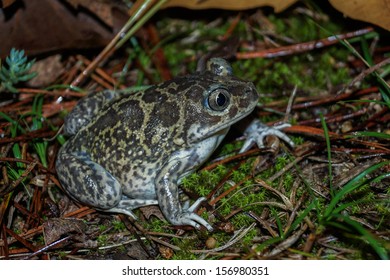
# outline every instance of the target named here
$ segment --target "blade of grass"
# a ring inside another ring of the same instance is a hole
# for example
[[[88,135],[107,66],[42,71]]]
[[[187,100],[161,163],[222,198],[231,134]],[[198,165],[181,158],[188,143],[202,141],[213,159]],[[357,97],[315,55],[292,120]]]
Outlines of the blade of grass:
[[[86,69],[75,78],[71,84],[71,88],[78,86],[82,82],[85,77],[89,76],[96,67],[116,49],[120,48],[123,44],[127,42],[130,37],[134,35],[137,30],[150,18],[156,13],[167,0],[146,0],[144,1],[137,1],[132,9],[132,15],[126,23],[110,42],[99,54],[86,68]]]
[[[43,114],[42,116],[43,100],[44,100],[43,95],[38,95],[34,97],[32,109],[32,123],[31,130],[37,130],[42,128],[43,126]],[[48,142],[40,139],[34,139],[33,141],[33,145],[38,155],[43,166],[46,167],[48,166],[46,158],[47,158],[47,153],[46,153],[48,145]]]
[[[371,56],[367,42],[367,39],[372,39],[372,34],[365,34],[357,38],[355,36],[354,40],[358,39],[362,42],[363,54],[366,58],[366,59],[351,45],[350,40],[343,40],[339,39],[336,35],[326,29],[317,23],[315,23],[318,27],[332,35],[336,37],[339,42],[345,47],[353,54],[359,58],[367,67],[371,67],[373,63],[373,60]],[[372,73],[376,78],[379,84],[379,88],[383,99],[386,103],[389,108],[390,106],[390,88],[386,81],[383,78],[377,71],[373,71]],[[376,34],[378,33],[373,32]]]
[[[371,173],[381,168],[386,165],[390,164],[390,161],[386,161],[374,165],[368,168],[364,171],[352,179],[346,184],[344,186],[339,192],[337,192],[330,202],[325,210],[322,220],[328,220],[331,216],[338,202],[347,194],[358,188],[364,184],[365,184],[367,180],[363,181],[362,180],[366,176]]]
[[[381,77],[377,71],[373,71],[372,73],[376,78],[379,84],[379,88],[381,95],[383,99],[386,103],[389,108],[390,106],[390,88],[386,81]],[[360,54],[348,41],[344,40],[342,40],[342,44],[345,46],[364,63],[367,67],[371,66]]]
[[[126,35],[121,38],[115,46],[116,49],[120,48],[123,44],[127,42],[130,37],[134,35],[137,30],[144,25],[146,21],[150,19],[160,8],[167,0],[159,0],[156,4],[152,5],[149,10],[127,31]]]
[[[256,251],[259,252],[263,251],[263,250],[271,245],[281,241],[283,241],[284,240],[280,237],[273,237],[275,238],[271,238],[260,244],[256,247]]]
[[[332,167],[331,150],[329,132],[323,115],[321,114],[320,116],[321,124],[323,128],[324,132],[324,136],[326,141],[327,150],[328,164],[329,188],[331,197],[334,197],[334,192],[332,184],[332,178],[333,180],[332,171]]]
[[[380,85],[380,90],[382,97],[385,101],[388,106],[390,105],[390,91],[389,86],[385,80],[384,80],[382,75],[381,75],[375,71],[374,70],[374,75],[378,81]],[[366,62],[367,66],[373,66],[374,64],[374,60],[372,56],[365,36],[361,36],[361,46],[363,54],[363,56]]]
[[[316,205],[318,201],[317,199],[314,199],[306,208],[301,214],[297,216],[297,217],[291,225],[291,226],[287,232],[286,232],[285,236],[288,236],[303,220]]]
[[[273,207],[269,208],[271,209],[272,216],[274,216],[279,232],[279,234],[282,240],[285,238],[282,224],[280,219],[278,215],[279,211],[276,211]]]
[[[387,86],[385,86],[381,84],[379,88],[379,90],[383,99],[388,107],[390,108],[390,90],[387,84],[385,85]]]
[[[334,214],[338,214],[340,213],[349,207],[356,206],[360,204],[364,204],[376,202],[378,203],[382,201],[381,200],[367,199],[363,198],[352,202],[344,203],[338,207],[334,209],[332,213]]]
[[[388,75],[390,74],[390,67],[388,64],[387,66],[383,68],[381,73],[380,74],[381,77],[384,78]]]
[[[334,216],[336,217],[335,218],[339,219],[351,226],[362,235],[362,238],[373,248],[380,258],[384,260],[388,260],[389,258],[385,248],[381,245],[379,241],[368,231],[363,227],[362,228],[361,224],[349,218],[348,216],[338,214]]]
[[[331,227],[343,230],[345,232],[351,233],[349,232],[351,232],[351,228],[347,225],[343,223],[341,223],[338,221],[329,221],[325,224],[329,227],[330,225]]]
[[[0,112],[0,116],[4,118],[6,120],[11,123],[11,127],[10,129],[12,138],[17,136],[18,129],[22,131],[23,134],[26,131],[18,124],[20,123],[14,120],[4,113],[2,112]],[[22,153],[20,149],[20,147],[18,143],[15,143],[12,147],[13,154],[15,158],[22,159]],[[19,162],[16,163],[18,168],[24,168],[25,165],[23,163]],[[23,171],[24,170],[19,170],[20,175]]]
[[[368,64],[368,65],[372,66],[374,63],[372,56],[370,52],[369,46],[367,40],[368,39],[364,36],[361,36],[360,38],[361,48],[363,53],[363,57],[364,57]]]
[[[345,136],[345,138],[349,138],[364,137],[371,137],[383,139],[390,139],[390,135],[385,133],[376,132],[370,131],[356,131],[358,132],[353,132],[353,134]]]

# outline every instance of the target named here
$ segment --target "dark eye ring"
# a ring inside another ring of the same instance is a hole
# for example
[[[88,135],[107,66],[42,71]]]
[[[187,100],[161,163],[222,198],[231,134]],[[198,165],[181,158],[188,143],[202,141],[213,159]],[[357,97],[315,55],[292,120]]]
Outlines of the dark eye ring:
[[[227,108],[230,103],[230,96],[229,92],[226,89],[220,88],[214,90],[209,94],[208,99],[208,104],[211,109],[217,111],[221,111]]]

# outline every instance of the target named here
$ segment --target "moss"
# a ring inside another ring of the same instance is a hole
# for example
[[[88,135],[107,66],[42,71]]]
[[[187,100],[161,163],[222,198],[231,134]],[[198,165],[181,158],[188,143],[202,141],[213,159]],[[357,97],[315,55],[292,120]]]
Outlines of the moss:
[[[108,226],[107,228],[107,225],[103,224],[99,224],[101,225],[98,225],[99,229],[99,231],[103,232],[103,231],[107,230]]]
[[[218,167],[210,171],[205,170],[198,172],[192,174],[183,179],[182,184],[183,188],[194,191],[200,195],[200,196],[204,196],[208,194],[211,189],[221,181],[228,171],[227,166],[219,165]]]
[[[154,232],[169,232],[168,228],[169,224],[167,221],[161,220],[153,216],[147,220],[149,221],[143,223],[143,227],[144,226],[146,230]]]
[[[97,237],[98,246],[101,247],[106,245],[108,240],[108,236],[106,234],[102,234]]]
[[[120,232],[126,229],[126,227],[124,223],[120,221],[114,220],[112,223],[113,227],[115,231],[119,231]]]
[[[254,243],[253,241],[255,237],[259,235],[259,233],[257,229],[252,229],[243,237],[242,241],[242,245],[243,247],[247,247],[251,248],[252,247]]]

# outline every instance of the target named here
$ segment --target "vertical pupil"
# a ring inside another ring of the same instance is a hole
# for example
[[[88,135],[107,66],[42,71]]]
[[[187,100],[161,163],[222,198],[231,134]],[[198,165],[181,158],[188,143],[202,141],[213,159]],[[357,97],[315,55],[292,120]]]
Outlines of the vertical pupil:
[[[219,93],[217,96],[216,100],[216,104],[219,106],[223,106],[226,102],[226,98],[224,94]]]

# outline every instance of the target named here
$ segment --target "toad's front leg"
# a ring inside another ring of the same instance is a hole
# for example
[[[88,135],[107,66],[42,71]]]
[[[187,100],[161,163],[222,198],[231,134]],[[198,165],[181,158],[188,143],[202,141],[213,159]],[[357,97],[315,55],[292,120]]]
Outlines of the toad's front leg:
[[[155,181],[157,198],[161,210],[168,221],[175,225],[189,225],[194,227],[199,230],[201,225],[205,226],[209,231],[213,230],[212,226],[202,218],[194,212],[195,210],[205,198],[203,197],[199,198],[192,206],[184,210],[179,201],[178,180],[178,174],[181,174],[182,165],[183,163],[179,160],[175,159],[168,162],[161,170]]]
[[[264,124],[257,119],[252,121],[252,122],[246,129],[244,133],[246,140],[243,146],[240,151],[241,153],[247,151],[255,144],[260,148],[264,148],[264,140],[266,136],[271,135],[276,136],[281,139],[287,143],[292,147],[294,147],[294,143],[285,133],[281,131],[281,129],[292,126],[290,124],[284,123],[283,124],[271,127]]]

